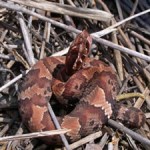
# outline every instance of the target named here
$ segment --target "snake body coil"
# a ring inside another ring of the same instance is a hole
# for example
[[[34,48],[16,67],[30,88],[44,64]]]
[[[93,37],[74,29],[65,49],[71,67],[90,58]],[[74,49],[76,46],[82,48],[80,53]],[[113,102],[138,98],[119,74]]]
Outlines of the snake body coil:
[[[111,67],[100,61],[94,59],[88,58],[89,51],[92,39],[85,29],[81,34],[79,34],[71,46],[67,56],[55,57],[47,57],[42,60],[38,61],[32,68],[26,76],[20,88],[19,101],[19,106],[20,114],[24,123],[25,123],[31,132],[43,131],[52,130],[56,129],[54,124],[48,111],[47,104],[51,100],[52,94],[59,101],[60,105],[64,106],[71,105],[75,105],[74,109],[66,115],[62,116],[58,116],[57,118],[62,128],[71,129],[71,131],[66,134],[66,136],[69,142],[73,142],[85,136],[97,131],[101,129],[103,125],[107,123],[108,118],[115,114],[116,118],[123,121],[127,122],[133,126],[138,127],[142,125],[145,119],[143,114],[140,110],[132,108],[127,108],[123,106],[116,104],[114,99],[118,91],[118,85],[117,81],[116,74]],[[46,143],[51,144],[62,144],[61,140],[59,136],[52,136],[48,138],[42,138]]]

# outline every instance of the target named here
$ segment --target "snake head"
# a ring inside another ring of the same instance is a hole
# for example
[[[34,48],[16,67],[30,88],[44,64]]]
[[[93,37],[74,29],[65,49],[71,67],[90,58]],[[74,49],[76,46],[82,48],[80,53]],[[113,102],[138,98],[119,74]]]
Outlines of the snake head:
[[[83,68],[83,66],[85,66],[86,59],[88,56],[92,42],[92,39],[90,35],[87,31],[88,30],[84,30],[79,34],[77,36],[71,45],[67,55],[66,58],[66,63],[65,61],[66,67],[66,73],[69,75],[71,75],[77,71]]]

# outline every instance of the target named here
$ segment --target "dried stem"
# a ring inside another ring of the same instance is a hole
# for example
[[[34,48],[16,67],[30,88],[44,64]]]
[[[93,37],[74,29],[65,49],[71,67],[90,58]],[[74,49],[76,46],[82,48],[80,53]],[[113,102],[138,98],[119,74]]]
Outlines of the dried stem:
[[[149,140],[146,138],[145,138],[133,131],[120,124],[119,124],[116,122],[110,119],[108,120],[108,124],[116,128],[125,133],[129,135],[134,139],[143,144],[143,145],[146,144],[150,146],[150,140]]]

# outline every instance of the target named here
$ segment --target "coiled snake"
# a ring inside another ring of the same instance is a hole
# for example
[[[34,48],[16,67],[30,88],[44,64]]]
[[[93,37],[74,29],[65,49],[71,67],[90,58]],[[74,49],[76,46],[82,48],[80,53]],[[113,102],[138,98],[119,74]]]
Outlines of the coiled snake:
[[[61,107],[74,106],[73,110],[62,116],[58,116],[57,118],[62,128],[72,129],[66,135],[69,142],[73,142],[85,136],[97,131],[101,129],[103,125],[107,123],[108,118],[110,118],[114,113],[116,118],[120,120],[125,122],[134,127],[140,127],[144,122],[145,118],[143,113],[139,110],[135,108],[127,108],[124,106],[115,103],[115,98],[118,91],[118,86],[116,74],[110,66],[101,61],[92,58],[88,58],[89,51],[92,41],[92,39],[86,30],[82,30],[84,31],[78,35],[72,44],[68,53],[66,56],[54,57],[47,57],[43,59],[38,61],[32,68],[26,76],[20,88],[19,99],[19,108],[21,117],[23,121],[31,132],[40,131],[54,130],[55,126],[48,111],[47,104],[51,99],[52,95],[58,102]],[[59,136],[52,136],[48,138],[42,138],[46,143],[51,144],[62,144],[61,140]]]

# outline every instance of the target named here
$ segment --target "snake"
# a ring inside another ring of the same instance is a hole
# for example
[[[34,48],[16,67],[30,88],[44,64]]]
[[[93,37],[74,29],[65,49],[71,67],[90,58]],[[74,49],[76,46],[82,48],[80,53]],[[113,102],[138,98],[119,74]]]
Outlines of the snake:
[[[117,94],[119,90],[119,86],[116,71],[110,66],[104,62],[99,60],[94,59],[89,57],[90,50],[92,42],[92,38],[87,30],[83,30],[80,34],[77,35],[75,39],[72,43],[68,52],[65,56],[55,56],[47,57],[38,61],[30,70],[25,76],[19,88],[19,93],[18,97],[19,103],[19,109],[20,115],[24,124],[26,125],[30,132],[50,131],[56,129],[55,125],[51,116],[48,109],[48,103],[55,106],[55,113],[58,121],[62,129],[71,129],[65,135],[69,143],[72,143],[86,136],[101,130],[104,125],[107,124],[109,118],[113,117],[122,122],[132,127],[137,128],[141,127],[145,121],[145,116],[143,112],[139,109],[133,107],[129,107],[129,108],[124,105],[117,103],[115,99]],[[47,144],[54,145],[62,145],[62,141],[59,135],[55,135],[46,137],[39,138]],[[57,113],[61,112],[61,108],[63,113]]]

